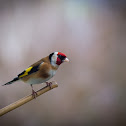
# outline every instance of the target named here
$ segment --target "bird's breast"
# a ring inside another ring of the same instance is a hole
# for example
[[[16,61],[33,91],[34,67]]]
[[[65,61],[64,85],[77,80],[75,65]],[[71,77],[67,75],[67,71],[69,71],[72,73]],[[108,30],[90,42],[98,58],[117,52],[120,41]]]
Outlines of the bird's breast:
[[[38,84],[43,83],[47,81],[53,77],[56,73],[56,70],[50,70],[48,73],[49,74],[46,73],[45,73],[41,74],[38,78],[36,73],[34,76],[33,74],[33,77],[26,76],[28,77],[30,78],[26,78],[26,77],[21,80],[25,82],[25,83],[34,84]],[[47,77],[46,74],[48,75]],[[36,75],[36,76],[35,77],[35,75]]]
[[[56,73],[56,70],[50,70],[49,73],[52,78]]]

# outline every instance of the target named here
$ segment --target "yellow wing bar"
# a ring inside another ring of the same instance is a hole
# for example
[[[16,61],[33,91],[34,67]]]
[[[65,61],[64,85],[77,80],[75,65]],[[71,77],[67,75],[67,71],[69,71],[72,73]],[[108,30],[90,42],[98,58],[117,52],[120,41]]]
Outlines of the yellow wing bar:
[[[30,72],[33,67],[30,67],[25,70],[20,74],[19,73],[18,77],[21,78],[25,76],[29,74],[27,73]]]

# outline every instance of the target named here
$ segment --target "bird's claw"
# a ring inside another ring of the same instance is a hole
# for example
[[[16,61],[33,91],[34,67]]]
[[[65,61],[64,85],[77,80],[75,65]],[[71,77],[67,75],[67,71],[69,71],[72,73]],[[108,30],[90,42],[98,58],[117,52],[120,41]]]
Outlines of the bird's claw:
[[[37,93],[38,92],[35,92],[32,88],[32,95],[34,98],[35,99],[36,99]]]
[[[49,89],[52,89],[52,82],[46,82],[46,85],[51,88]]]

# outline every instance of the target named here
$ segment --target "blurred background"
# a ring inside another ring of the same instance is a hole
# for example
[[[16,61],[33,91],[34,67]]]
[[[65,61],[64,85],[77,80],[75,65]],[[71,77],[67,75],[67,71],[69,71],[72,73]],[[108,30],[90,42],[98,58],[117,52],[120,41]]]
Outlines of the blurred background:
[[[65,63],[61,65],[52,81],[53,80],[57,81],[59,87],[48,92],[36,99],[5,115],[0,118],[0,126],[42,126],[67,126],[74,125],[79,126],[84,125],[92,126],[96,125],[119,126],[126,126],[126,56],[126,51],[126,2],[123,0],[54,0],[38,0],[34,1],[16,0],[8,1],[10,0],[5,0],[0,2],[0,85],[1,85],[9,81],[33,63],[55,51],[60,51],[66,54],[70,60],[70,63]],[[8,86],[0,86],[0,109],[7,105],[14,102],[19,99],[30,94],[32,89],[29,85],[22,82],[18,82]],[[36,90],[44,86],[41,84],[39,85],[35,85],[34,88]]]

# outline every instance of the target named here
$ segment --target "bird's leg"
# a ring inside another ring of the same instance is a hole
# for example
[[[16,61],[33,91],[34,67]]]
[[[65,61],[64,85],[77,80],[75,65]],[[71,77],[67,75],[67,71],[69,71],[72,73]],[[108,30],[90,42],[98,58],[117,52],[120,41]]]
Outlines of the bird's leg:
[[[33,89],[32,83],[31,85],[32,91],[32,95],[35,99],[37,95],[37,94]]]
[[[52,82],[46,82],[46,85],[50,87],[51,90],[52,88]]]

